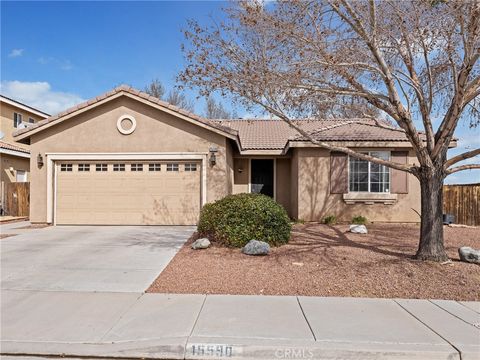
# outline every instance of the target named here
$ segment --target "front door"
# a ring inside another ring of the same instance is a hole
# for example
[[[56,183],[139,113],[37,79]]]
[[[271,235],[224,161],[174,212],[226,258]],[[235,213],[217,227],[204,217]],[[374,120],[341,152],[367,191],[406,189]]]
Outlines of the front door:
[[[274,198],[274,159],[251,159],[251,193],[260,193]]]

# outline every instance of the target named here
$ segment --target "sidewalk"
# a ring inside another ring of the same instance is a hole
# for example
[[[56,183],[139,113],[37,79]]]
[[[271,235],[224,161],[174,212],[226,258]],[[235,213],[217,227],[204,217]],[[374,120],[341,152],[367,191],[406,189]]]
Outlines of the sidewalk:
[[[2,291],[1,307],[1,351],[3,355],[61,355],[67,357],[115,357],[165,359],[369,359],[373,358],[404,359],[461,359],[480,359],[480,302],[445,301],[302,297],[144,294],[140,293],[115,293]]]

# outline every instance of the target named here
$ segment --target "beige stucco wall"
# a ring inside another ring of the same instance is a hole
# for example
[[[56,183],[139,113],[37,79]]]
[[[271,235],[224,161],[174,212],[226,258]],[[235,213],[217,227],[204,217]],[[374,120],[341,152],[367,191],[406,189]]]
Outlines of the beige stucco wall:
[[[199,152],[208,153],[210,147],[215,145],[218,149],[216,166],[207,165],[207,202],[211,202],[224,196],[229,192],[229,179],[232,175],[227,162],[226,138],[221,135],[195,125],[167,113],[126,97],[121,97],[76,116],[48,129],[33,135],[31,139],[31,154],[34,159],[40,152],[46,161],[45,153],[132,153],[147,152],[151,153],[164,152]],[[32,160],[31,167],[31,201],[30,218],[32,222],[46,222],[47,218],[47,170],[45,164],[41,169]],[[122,135],[117,129],[116,125],[118,118],[126,113],[136,118],[137,129],[130,135]]]
[[[276,201],[280,204],[286,209],[288,214],[291,216],[291,201],[290,197],[291,185],[290,173],[291,159],[289,158],[276,158]]]
[[[233,194],[244,193],[248,193],[249,189],[249,176],[250,178],[249,169],[249,158],[234,158],[234,175]]]
[[[339,221],[349,222],[353,216],[359,215],[366,216],[369,221],[380,222],[419,222],[419,217],[413,209],[420,211],[420,190],[418,180],[409,174],[408,184],[409,190],[408,194],[397,194],[397,201],[394,205],[374,204],[370,205],[362,204],[347,205],[344,201],[342,194],[330,194],[330,155],[328,151],[323,149],[295,149],[292,164],[292,179],[296,178],[295,174],[298,170],[298,193],[295,195],[295,187],[292,185],[292,199],[298,198],[298,214],[297,218],[306,221],[320,221],[324,216],[335,215]],[[415,156],[411,151],[408,158],[409,163],[415,163]],[[382,150],[395,150],[393,149],[378,149]]]
[[[25,110],[6,103],[0,100],[0,130],[4,133],[4,137],[2,141],[15,144],[12,134],[18,128],[14,128],[14,112],[21,114],[23,122],[28,122],[30,117],[36,122],[43,119],[39,116]],[[28,148],[28,145],[23,144],[19,145],[24,148]]]

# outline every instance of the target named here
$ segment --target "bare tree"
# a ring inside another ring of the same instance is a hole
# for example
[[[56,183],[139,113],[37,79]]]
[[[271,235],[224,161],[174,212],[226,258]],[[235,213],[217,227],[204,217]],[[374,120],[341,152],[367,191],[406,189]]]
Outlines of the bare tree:
[[[194,109],[194,105],[193,101],[187,98],[183,92],[182,94],[179,90],[175,89],[171,89],[173,90],[170,90],[165,100],[166,101],[170,104],[181,108],[189,111],[193,111]]]
[[[153,79],[149,85],[145,87],[145,92],[152,96],[162,100],[165,93],[165,88],[159,79]]]
[[[229,119],[233,117],[233,114],[226,110],[222,104],[221,102],[217,102],[212,96],[208,97],[206,101],[205,112],[205,117],[211,119]]]
[[[153,79],[149,85],[144,88],[145,92],[152,96],[165,101],[173,105],[189,111],[194,111],[194,105],[193,101],[187,98],[186,95],[175,88],[169,91],[165,98],[166,91],[164,86],[159,79]]]
[[[459,165],[458,162],[480,154],[480,148],[447,159],[447,151],[459,121],[465,117],[473,127],[480,122],[480,72],[478,61],[480,54],[480,4],[478,0],[427,1],[417,0],[393,1],[358,0],[350,2],[346,0],[291,1],[279,2],[265,6],[261,2],[249,1],[235,3],[226,9],[226,20],[204,27],[191,20],[186,35],[187,43],[183,48],[188,64],[178,77],[183,83],[199,89],[202,95],[208,96],[214,90],[232,95],[246,106],[259,107],[285,121],[318,146],[413,174],[421,183],[421,235],[416,255],[418,259],[444,261],[448,259],[444,246],[442,219],[442,185],[447,175],[463,170],[480,168],[480,164]],[[317,141],[290,121],[292,117],[305,112],[317,116],[316,109],[353,99],[366,103],[388,116],[404,131],[417,157],[418,164],[401,164],[358,153],[354,150]],[[441,118],[439,126],[434,126],[432,117]]]

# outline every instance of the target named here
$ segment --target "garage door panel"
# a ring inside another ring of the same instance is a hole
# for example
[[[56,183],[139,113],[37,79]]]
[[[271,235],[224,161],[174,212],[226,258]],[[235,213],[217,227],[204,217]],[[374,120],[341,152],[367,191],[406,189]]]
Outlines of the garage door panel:
[[[148,163],[144,163],[142,171],[131,171],[130,165],[125,166],[126,171],[113,171],[113,163],[108,163],[108,171],[95,171],[95,164],[90,164],[90,172],[77,172],[78,166],[73,163],[73,171],[57,171],[56,209],[56,224],[98,224],[127,225],[191,225],[197,222],[200,210],[200,186],[201,182],[200,171],[183,172],[183,165],[179,166],[180,171],[165,171],[166,165],[162,163],[162,171],[149,171]],[[197,168],[201,169],[198,163]]]

